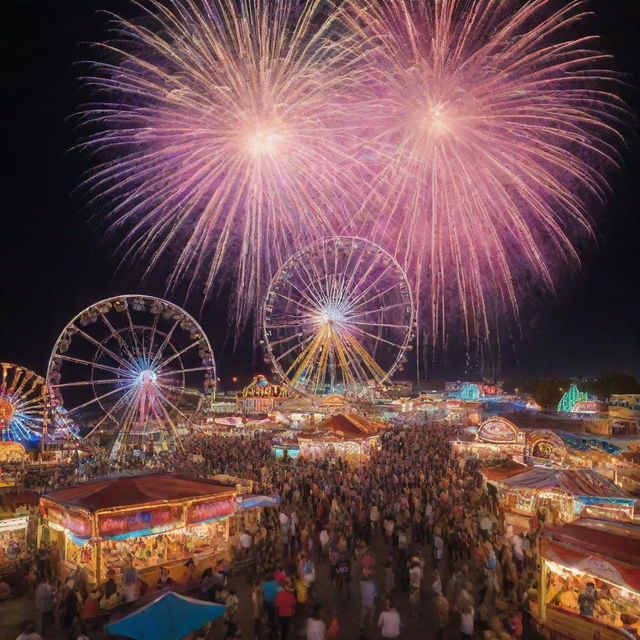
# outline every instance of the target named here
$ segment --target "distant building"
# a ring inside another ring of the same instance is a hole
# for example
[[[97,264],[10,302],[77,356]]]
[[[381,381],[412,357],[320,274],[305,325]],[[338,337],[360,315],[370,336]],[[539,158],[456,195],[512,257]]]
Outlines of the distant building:
[[[609,404],[613,405],[618,406],[626,407],[631,409],[640,410],[640,394],[612,394],[609,398]]]
[[[278,403],[289,397],[289,391],[287,387],[269,382],[264,375],[260,375],[255,376],[250,384],[237,394],[236,401],[238,409],[241,413],[249,415],[266,414],[270,412]]]
[[[475,402],[483,398],[502,395],[503,391],[503,381],[492,382],[482,381],[458,381],[456,382],[445,382],[445,393],[450,397],[458,398],[462,400]]]

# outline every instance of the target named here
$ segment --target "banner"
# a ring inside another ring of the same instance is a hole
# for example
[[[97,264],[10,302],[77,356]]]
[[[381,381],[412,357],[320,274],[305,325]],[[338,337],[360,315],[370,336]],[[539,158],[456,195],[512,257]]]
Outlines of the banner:
[[[121,513],[103,514],[98,514],[98,536],[107,538],[138,531],[151,531],[157,528],[167,529],[182,526],[182,506],[161,506],[157,507],[142,508],[138,510]]]
[[[44,507],[46,519],[49,525],[61,528],[80,538],[86,539],[91,538],[91,521],[87,514],[81,511],[69,508],[65,508],[47,501],[40,504]]]
[[[207,521],[226,516],[232,515],[234,510],[235,500],[233,498],[222,500],[210,500],[193,503],[187,507],[186,518],[186,524],[194,524]]]

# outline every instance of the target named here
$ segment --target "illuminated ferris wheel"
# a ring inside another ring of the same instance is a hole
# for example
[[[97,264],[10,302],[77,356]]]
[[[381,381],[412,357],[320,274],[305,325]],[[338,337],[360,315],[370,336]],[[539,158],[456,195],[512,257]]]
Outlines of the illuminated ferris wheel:
[[[0,390],[0,436],[3,441],[32,441],[39,440],[42,435],[47,396],[45,382],[43,378],[26,368],[11,363],[1,362]]]
[[[364,239],[349,237],[332,237],[312,244],[293,255],[277,272],[270,285],[263,308],[263,329],[266,360],[271,362],[274,372],[291,388],[308,394],[339,393],[354,393],[359,395],[385,383],[404,364],[414,329],[414,308],[407,278],[397,261],[383,249]]]
[[[93,304],[75,317],[62,331],[54,347],[48,366],[47,381],[55,402],[64,406],[68,415],[83,429],[83,437],[89,437],[92,433],[117,432],[114,454],[133,444],[142,444],[150,437],[161,439],[169,444],[181,447],[180,435],[190,428],[193,416],[207,400],[214,396],[216,383],[215,361],[208,339],[199,325],[188,313],[166,300],[142,295],[122,295]]]

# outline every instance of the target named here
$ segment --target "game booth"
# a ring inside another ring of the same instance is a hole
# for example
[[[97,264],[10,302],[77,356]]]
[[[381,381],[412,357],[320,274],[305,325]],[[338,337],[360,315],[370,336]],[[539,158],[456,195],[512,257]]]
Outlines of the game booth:
[[[640,629],[640,529],[638,525],[617,523],[586,518],[544,533],[540,539],[541,577],[538,594],[538,605],[533,607],[543,635],[554,640],[574,639],[579,640],[619,640],[639,637]],[[593,583],[596,597],[584,599],[588,583]]]
[[[31,531],[30,523],[34,520],[27,515],[11,518],[7,518],[0,520],[0,577],[4,578],[16,572],[19,568],[20,562],[29,546],[29,539]]]
[[[336,458],[342,458],[354,461],[362,461],[368,459],[372,452],[378,450],[380,446],[380,432],[386,427],[381,423],[371,422],[365,418],[356,414],[338,414],[325,419],[313,432],[306,432],[298,437],[299,455],[306,459],[317,460]]]
[[[502,417],[492,417],[482,422],[479,426],[474,438],[469,440],[452,441],[452,451],[454,455],[467,457],[476,456],[482,460],[491,459],[512,459],[518,462],[523,462],[525,454],[526,442],[525,433],[511,421]]]
[[[532,528],[538,511],[545,513],[545,525],[552,525],[571,522],[582,516],[624,521],[631,521],[634,515],[635,501],[631,496],[611,482],[594,471],[586,469],[559,469],[536,467],[525,471],[516,473],[504,478],[493,477],[486,480],[497,488],[500,501],[506,511],[505,520],[514,527],[525,531]]]
[[[192,558],[198,572],[214,565],[216,561],[229,558],[229,518],[234,512],[237,492],[235,486],[223,486],[213,481],[186,477],[176,474],[148,474],[88,483],[51,492],[39,499],[43,522],[40,538],[42,542],[55,544],[60,551],[59,576],[80,568],[90,583],[102,584],[108,575],[119,575],[130,554],[141,580],[154,589],[161,567],[167,568],[175,582],[183,582],[186,560]]]

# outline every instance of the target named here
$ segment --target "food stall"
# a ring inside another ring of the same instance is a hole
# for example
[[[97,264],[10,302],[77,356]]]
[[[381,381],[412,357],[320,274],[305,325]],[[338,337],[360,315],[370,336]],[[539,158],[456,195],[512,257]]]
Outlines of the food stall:
[[[23,556],[28,546],[29,522],[30,519],[27,515],[18,517],[8,518],[0,520],[0,577],[6,576],[16,571],[19,565],[19,561]]]
[[[385,428],[384,424],[372,422],[363,417],[356,414],[345,414],[341,413],[330,417],[323,421],[313,431],[309,430],[298,437],[299,455],[307,459],[318,460],[336,458],[343,458],[355,461],[361,461],[365,460],[380,447],[380,432]]]
[[[584,469],[559,469],[538,467],[503,479],[495,479],[491,482],[497,487],[500,499],[507,512],[507,522],[511,513],[517,516],[533,516],[539,509],[547,514],[546,524],[568,523],[582,516],[586,516],[625,521],[630,521],[634,515],[635,501],[631,496],[608,480],[592,470]]]
[[[481,423],[472,439],[455,441],[452,442],[452,451],[454,455],[461,455],[465,457],[476,456],[481,459],[512,459],[519,462],[523,461],[525,453],[525,433],[516,425],[508,419],[501,417],[491,417]]]
[[[624,637],[638,637],[640,633],[640,526],[586,518],[544,533],[540,538],[541,579],[539,584],[537,620],[544,635],[552,640],[563,640],[569,638],[577,640],[618,640]],[[584,597],[589,582],[596,588],[594,598],[585,602]]]
[[[198,569],[212,566],[216,560],[228,557],[229,518],[234,512],[237,492],[235,487],[224,486],[206,479],[196,479],[174,474],[157,473],[139,476],[130,476],[79,485],[51,492],[40,499],[43,526],[40,537],[46,541],[56,543],[61,552],[59,574],[64,575],[77,568],[87,575],[88,581],[99,584],[109,575],[117,575],[130,556],[141,580],[151,586],[155,585],[160,567],[166,567],[177,582],[182,582],[185,560],[193,558]]]

